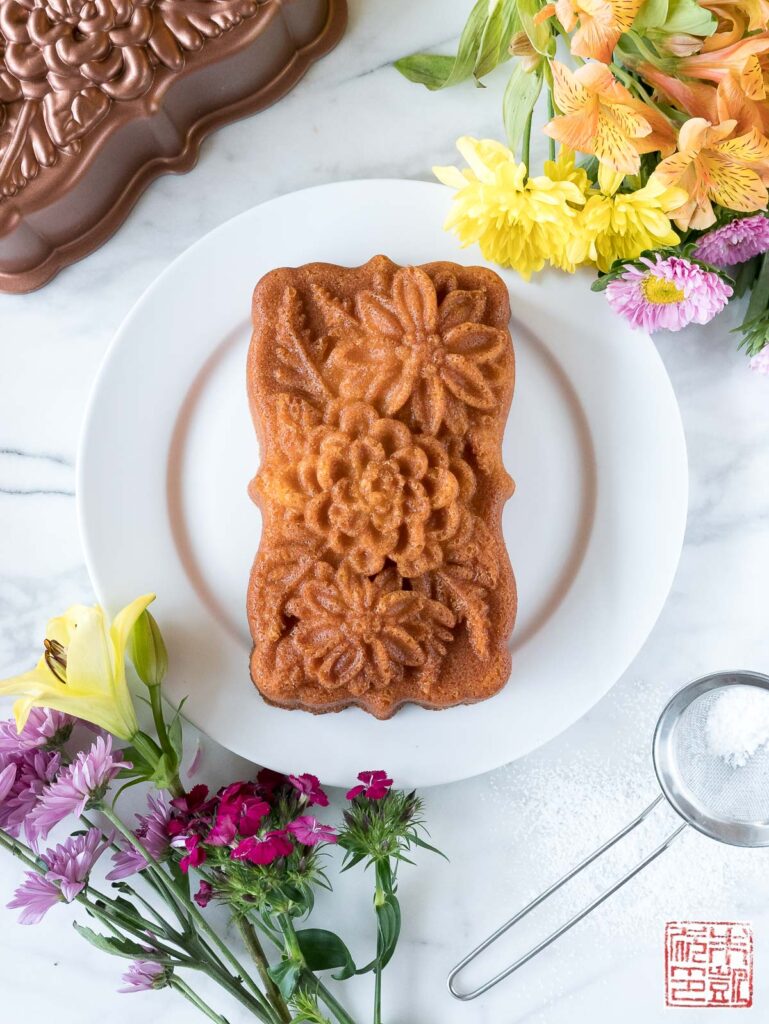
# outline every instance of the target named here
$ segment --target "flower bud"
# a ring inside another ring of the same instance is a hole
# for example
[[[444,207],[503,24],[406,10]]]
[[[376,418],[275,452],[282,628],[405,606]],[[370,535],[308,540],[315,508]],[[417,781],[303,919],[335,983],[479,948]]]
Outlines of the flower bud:
[[[703,41],[701,38],[685,33],[676,33],[665,37],[659,47],[665,52],[677,57],[688,57],[698,52],[702,49]]]
[[[151,687],[160,686],[167,671],[168,660],[166,647],[159,627],[155,619],[148,611],[144,611],[134,625],[129,642],[130,656],[139,677],[146,686]]]
[[[511,56],[520,58],[523,66],[526,72],[530,73],[537,69],[543,61],[542,55],[535,49],[526,33],[521,30],[513,35],[508,49]]]

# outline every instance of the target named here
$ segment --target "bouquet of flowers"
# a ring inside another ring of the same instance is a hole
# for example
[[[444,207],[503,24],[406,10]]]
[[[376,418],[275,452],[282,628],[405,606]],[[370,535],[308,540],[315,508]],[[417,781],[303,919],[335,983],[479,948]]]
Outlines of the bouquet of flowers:
[[[417,794],[397,791],[384,771],[362,771],[348,794],[341,828],[320,822],[315,811],[330,804],[317,778],[309,773],[285,776],[266,769],[211,793],[202,783],[186,791],[179,776],[183,755],[180,710],[168,718],[160,692],[168,661],[162,634],[147,609],[152,594],[133,601],[109,623],[100,608],[77,606],[48,624],[43,656],[34,670],[0,684],[0,695],[15,695],[14,720],[0,723],[0,846],[19,859],[27,872],[8,907],[19,910],[21,924],[35,924],[59,903],[77,903],[92,923],[73,922],[79,936],[105,952],[130,961],[121,992],[172,988],[216,1024],[228,1022],[194,987],[194,975],[204,975],[263,1024],[356,1024],[333,990],[333,983],[371,972],[374,979],[374,1024],[381,1024],[382,974],[397,945],[402,915],[397,895],[397,869],[415,847],[437,852],[427,842]],[[362,864],[373,869],[375,952],[368,963],[358,967],[342,937],[327,929],[300,925],[311,914],[317,888],[331,889],[326,870],[329,850],[335,845],[344,850],[342,871]],[[145,687],[154,735],[141,730],[126,679],[126,651]],[[127,788],[149,783],[146,810],[131,827],[121,818],[116,805]],[[212,924],[205,911],[212,900],[224,905],[241,936],[244,958]],[[77,735],[90,736],[88,745],[77,751]],[[64,838],[54,845],[50,833],[64,829]],[[112,866],[105,874],[101,864],[110,856]],[[115,751],[113,737],[126,744]]]
[[[395,63],[400,73],[434,91],[474,77],[477,83],[496,66],[512,58],[515,64],[504,94],[502,114],[508,143],[463,137],[457,145],[469,168],[435,167],[437,178],[457,191],[446,226],[466,245],[477,243],[486,259],[516,270],[526,279],[547,264],[569,273],[584,265],[597,269],[596,289],[604,290],[612,307],[637,327],[674,330],[710,321],[731,299],[752,291],[740,335],[753,369],[769,375],[769,220],[766,215],[769,177],[769,1],[760,0],[476,0],[454,56],[416,54]],[[549,140],[549,158],[537,174],[530,165],[531,138],[537,102],[543,92],[547,103],[542,129]]]

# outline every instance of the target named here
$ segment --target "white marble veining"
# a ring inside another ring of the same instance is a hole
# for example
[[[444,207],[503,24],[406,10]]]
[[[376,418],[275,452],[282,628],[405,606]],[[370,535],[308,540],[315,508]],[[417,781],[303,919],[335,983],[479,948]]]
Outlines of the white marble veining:
[[[727,849],[693,834],[683,839],[637,883],[485,1000],[463,1006],[450,999],[443,984],[447,968],[481,935],[620,825],[627,810],[640,810],[656,789],[647,754],[653,721],[668,695],[690,677],[721,667],[768,668],[769,540],[769,382],[750,374],[728,331],[736,319],[733,312],[708,328],[658,338],[680,404],[689,446],[691,481],[690,514],[685,548],[669,602],[641,653],[605,700],[563,735],[530,757],[489,775],[424,794],[434,840],[452,859],[403,870],[401,893],[406,912],[402,945],[386,976],[387,1024],[558,1024],[623,1020],[653,1024],[671,1019],[663,1004],[662,930],[667,919],[737,919],[751,921],[756,933],[757,985],[752,1019],[764,1020],[769,1010],[769,852]],[[339,178],[384,176],[429,178],[431,165],[453,161],[457,134],[499,135],[503,73],[492,76],[485,92],[469,85],[433,95],[402,80],[389,64],[408,51],[454,44],[470,0],[352,0],[349,32],[342,44],[276,107],[219,132],[206,142],[194,173],[154,183],[114,240],[35,295],[0,298],[0,676],[21,669],[35,660],[45,619],[72,602],[92,599],[78,538],[73,495],[75,450],[86,399],[109,339],[130,307],[167,262],[211,228],[256,203],[290,190]],[[161,1024],[189,1022],[193,1014],[170,993],[126,997],[115,993],[122,964],[85,947],[72,932],[70,910],[59,908],[38,928],[19,929],[9,911],[0,910],[0,982],[4,1020],[56,1021],[60,1024],[128,1023],[146,1014]],[[366,883],[346,876],[332,914],[357,955],[365,957],[373,937]],[[205,767],[222,779],[236,770],[234,759],[207,744]],[[0,859],[0,902],[4,903],[20,874],[16,864]],[[361,1021],[369,1017],[370,981],[364,978],[350,992]],[[561,897],[558,905],[538,920],[538,934],[571,904]],[[534,925],[506,943],[508,954],[536,936]],[[619,870],[638,849],[635,843],[611,862]],[[233,1005],[222,1008],[233,1023],[244,1019]],[[689,1011],[687,1021],[711,1020],[703,1011]],[[649,828],[649,842],[664,829],[664,821]]]

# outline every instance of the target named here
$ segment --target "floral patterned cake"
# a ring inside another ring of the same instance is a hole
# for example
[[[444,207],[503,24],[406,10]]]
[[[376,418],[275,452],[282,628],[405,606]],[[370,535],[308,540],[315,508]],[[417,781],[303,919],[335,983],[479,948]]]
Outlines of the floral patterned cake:
[[[256,287],[253,303],[254,332],[248,362],[248,393],[263,460],[249,491],[264,515],[262,535],[249,586],[248,611],[253,640],[252,679],[266,700],[280,706],[323,712],[355,705],[385,719],[407,702],[437,709],[487,698],[503,687],[511,668],[507,642],[517,612],[515,583],[501,533],[501,511],[514,486],[501,461],[501,442],[514,384],[514,356],[508,325],[510,313],[507,287],[493,271],[444,263],[402,268],[380,255],[358,269],[319,264],[270,272]]]

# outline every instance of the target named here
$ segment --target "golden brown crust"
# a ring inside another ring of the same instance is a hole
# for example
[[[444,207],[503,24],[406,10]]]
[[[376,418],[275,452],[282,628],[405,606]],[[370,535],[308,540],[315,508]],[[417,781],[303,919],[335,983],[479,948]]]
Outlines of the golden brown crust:
[[[355,705],[386,719],[407,702],[435,709],[487,699],[504,685],[511,667],[507,642],[516,615],[516,588],[501,532],[501,511],[514,486],[501,461],[501,443],[514,383],[514,356],[507,324],[510,314],[507,287],[493,271],[444,263],[402,268],[380,255],[358,269],[322,264],[273,271],[258,282],[253,299],[254,332],[248,359],[248,393],[263,460],[249,491],[262,510],[263,529],[248,591],[248,613],[253,642],[251,677],[268,703],[320,713]]]

